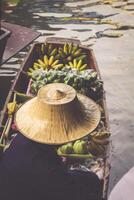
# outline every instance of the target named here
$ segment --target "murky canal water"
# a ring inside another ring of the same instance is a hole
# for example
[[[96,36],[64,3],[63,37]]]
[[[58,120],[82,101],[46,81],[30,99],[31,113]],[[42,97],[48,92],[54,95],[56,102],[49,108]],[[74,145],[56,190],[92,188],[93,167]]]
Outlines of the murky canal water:
[[[131,106],[134,98],[134,93],[132,90],[134,70],[133,66],[134,64],[134,45],[132,45],[134,36],[134,1],[132,0],[119,1],[113,0],[87,0],[75,1],[61,0],[63,1],[51,0],[47,1],[43,0],[31,0],[33,1],[22,0],[14,10],[8,10],[3,17],[6,21],[13,23],[18,24],[37,30],[42,33],[41,37],[36,40],[40,41],[44,41],[44,37],[49,36],[56,36],[80,39],[84,45],[90,46],[94,49],[101,73],[103,77],[107,94],[107,99],[109,112],[113,144],[112,161],[112,166],[110,182],[110,190],[121,177],[125,173],[134,165],[134,155],[131,153],[134,152],[134,139],[133,132],[134,124],[133,122],[134,110]],[[2,105],[10,88],[11,82],[14,78],[20,66],[20,63],[23,59],[28,49],[26,49],[0,68],[0,91],[2,91],[3,96],[0,103]]]

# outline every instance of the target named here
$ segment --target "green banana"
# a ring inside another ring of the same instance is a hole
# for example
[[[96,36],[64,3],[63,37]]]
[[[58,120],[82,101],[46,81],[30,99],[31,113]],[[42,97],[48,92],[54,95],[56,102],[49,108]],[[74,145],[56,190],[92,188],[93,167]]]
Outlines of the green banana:
[[[82,51],[83,50],[79,49],[77,51],[73,53],[73,55],[74,57],[79,56],[80,56]]]
[[[73,54],[79,49],[79,45],[73,45],[72,50],[72,54]]]
[[[84,60],[86,58],[86,54],[82,54],[84,55],[79,55],[81,56],[75,58],[78,60]]]
[[[77,154],[87,154],[88,153],[87,146],[87,141],[79,140],[75,142],[73,146],[74,152]]]
[[[59,151],[63,154],[69,154],[73,153],[73,147],[72,143],[68,143],[64,145],[62,145],[59,149]]]
[[[50,56],[55,56],[57,53],[57,48],[55,48],[55,50],[54,48],[50,54]]]

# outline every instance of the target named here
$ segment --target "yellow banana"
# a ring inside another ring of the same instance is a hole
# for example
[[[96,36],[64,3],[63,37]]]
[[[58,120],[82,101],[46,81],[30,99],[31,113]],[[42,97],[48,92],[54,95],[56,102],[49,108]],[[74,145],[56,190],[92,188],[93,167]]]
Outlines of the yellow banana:
[[[53,68],[57,69],[61,69],[63,66],[63,64],[56,64],[58,65],[54,65]]]
[[[63,49],[65,54],[67,55],[68,53],[68,44],[67,43],[65,44],[64,45]]]
[[[81,66],[79,70],[81,71],[87,68],[87,64],[83,64],[85,65]]]
[[[54,60],[54,56],[51,56],[49,60],[49,65],[51,66]]]
[[[74,67],[74,66],[72,62],[69,62],[69,66]]]
[[[30,70],[28,71],[32,73],[34,70],[31,68],[27,69]]]
[[[42,67],[42,65],[38,63],[35,62],[33,67]]]
[[[68,53],[71,53],[73,45],[74,44],[70,43],[68,45]]]
[[[77,69],[81,69],[80,68],[82,64],[82,60],[79,60],[79,61],[77,65]]]
[[[32,76],[32,73],[31,72],[27,72],[28,74],[28,76]]]
[[[59,60],[57,60],[52,63],[52,67],[58,64],[59,62]]]
[[[40,68],[34,65],[33,67],[35,71],[36,70]]]
[[[77,68],[77,60],[75,59],[74,58],[73,63],[74,67]]]
[[[45,55],[44,58],[44,62],[45,66],[48,66],[49,64],[49,60],[47,55]]]
[[[17,103],[15,100],[14,102],[12,102],[7,104],[8,114],[11,115],[15,112],[16,107]]]
[[[42,67],[46,67],[45,63],[40,59],[38,59],[38,62]]]

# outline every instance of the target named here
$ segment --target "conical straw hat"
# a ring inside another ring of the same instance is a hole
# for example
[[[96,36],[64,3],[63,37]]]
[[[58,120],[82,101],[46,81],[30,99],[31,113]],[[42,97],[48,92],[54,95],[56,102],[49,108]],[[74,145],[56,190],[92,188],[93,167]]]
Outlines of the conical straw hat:
[[[100,111],[98,105],[94,101],[87,97],[78,93],[70,86],[65,84],[59,83],[53,83],[45,86],[40,89],[37,96],[28,101],[20,107],[16,114],[15,118],[15,122],[18,129],[23,135],[30,139],[40,143],[53,144],[61,144],[81,138],[92,132],[97,126],[100,120]]]

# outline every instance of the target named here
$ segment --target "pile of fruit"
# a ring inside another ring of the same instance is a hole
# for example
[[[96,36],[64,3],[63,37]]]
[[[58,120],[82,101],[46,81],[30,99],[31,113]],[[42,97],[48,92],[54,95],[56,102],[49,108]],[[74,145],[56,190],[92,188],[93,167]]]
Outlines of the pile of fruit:
[[[63,83],[67,84],[71,86],[78,92],[88,96],[96,101],[102,99],[103,95],[103,83],[99,78],[96,72],[88,65],[89,61],[89,57],[86,52],[78,45],[74,45],[73,43],[65,44],[61,47],[57,47],[56,45],[52,44],[48,44],[46,43],[36,49],[36,54],[38,55],[38,59],[34,63],[29,69],[28,74],[31,79],[30,89],[30,93],[37,94],[38,90],[43,86],[50,83]],[[105,131],[105,127],[101,131],[101,121],[96,130],[90,134],[90,136],[84,138],[79,140],[62,145],[57,150],[58,155],[68,157],[77,158],[92,158],[92,159],[97,157],[104,156],[106,152],[107,145],[109,142],[109,134]],[[103,114],[103,109],[102,112]]]
[[[47,44],[42,44],[41,49],[37,49],[37,52],[39,59],[35,61],[33,67],[37,69],[38,68],[48,69],[48,70],[52,68],[53,69],[60,69],[65,66],[69,66],[68,65],[79,70],[83,70],[87,68],[87,56],[83,49],[78,46],[80,45],[75,45],[72,43],[67,43],[62,47],[55,47],[54,45],[45,43]]]
[[[31,87],[31,93],[33,94],[37,94],[37,92],[40,88],[46,84],[53,83],[63,83],[67,84],[71,86],[78,92],[88,96],[96,100],[102,97],[103,91],[103,84],[101,80],[98,77],[96,72],[90,69],[79,71],[77,69],[73,69],[70,67],[65,67],[60,70],[53,70],[55,69],[46,70],[42,69],[32,70],[28,73],[32,80]]]
[[[78,92],[88,96],[95,100],[102,98],[103,92],[103,85],[102,81],[98,79],[97,73],[90,68],[89,69],[88,62],[88,56],[86,52],[81,48],[80,49],[79,45],[75,45],[72,43],[67,43],[62,46],[63,47],[58,47],[53,44],[49,44],[47,43],[41,45],[40,49],[36,49],[38,57],[38,59],[36,60],[31,68],[29,68],[28,74],[32,80],[30,88],[30,92],[33,94],[37,94],[38,90],[43,86],[46,84],[53,83],[63,83],[67,84],[71,86]]]
[[[107,132],[94,132],[94,135],[87,138],[81,139],[74,142],[71,142],[63,145],[59,147],[57,151],[58,155],[63,156],[69,157],[82,158],[96,158],[98,156],[104,156],[106,151],[106,146],[109,142],[109,138],[110,134]]]

